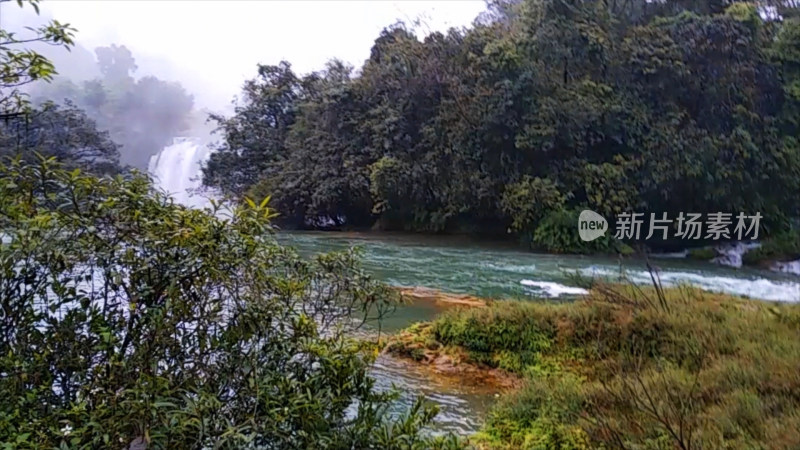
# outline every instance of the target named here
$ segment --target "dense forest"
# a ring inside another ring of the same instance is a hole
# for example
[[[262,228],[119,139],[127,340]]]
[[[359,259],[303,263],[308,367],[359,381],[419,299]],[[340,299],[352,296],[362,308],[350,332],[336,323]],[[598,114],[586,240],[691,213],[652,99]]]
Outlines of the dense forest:
[[[800,212],[800,20],[794,7],[726,1],[669,0],[658,2],[593,0],[498,0],[469,29],[430,34],[422,39],[402,23],[385,29],[375,41],[369,58],[359,70],[334,60],[323,70],[303,76],[295,73],[289,62],[260,66],[256,77],[245,84],[243,100],[232,117],[216,117],[223,138],[203,172],[205,185],[238,198],[271,196],[282,226],[304,228],[336,226],[445,232],[519,233],[524,239],[549,239],[539,228],[573,222],[577,208],[588,207],[608,217],[623,211],[668,213],[672,217],[679,212],[761,212],[766,236],[787,229]]]
[[[121,170],[119,146],[110,137],[108,132],[99,130],[95,121],[89,118],[85,112],[68,101],[62,106],[51,102],[30,110],[27,114],[7,118],[0,123],[0,156],[20,156],[33,161],[38,154],[54,157],[67,166],[73,168],[79,168],[96,173],[116,173]]]

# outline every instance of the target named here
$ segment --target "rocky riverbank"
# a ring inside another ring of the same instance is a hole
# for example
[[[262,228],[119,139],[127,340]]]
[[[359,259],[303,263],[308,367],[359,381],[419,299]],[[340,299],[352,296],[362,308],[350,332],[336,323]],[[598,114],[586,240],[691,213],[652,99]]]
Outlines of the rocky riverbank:
[[[433,303],[438,306],[456,306],[479,307],[485,307],[487,304],[487,300],[466,294],[460,294],[448,293],[435,289],[418,286],[413,287],[397,287],[396,289],[404,300],[417,301],[428,301]]]
[[[394,356],[412,360],[428,368],[434,374],[449,379],[457,379],[459,383],[471,386],[481,386],[497,392],[520,387],[523,379],[518,375],[508,371],[476,362],[472,359],[464,348],[456,346],[446,346],[437,342],[431,333],[431,323],[419,323],[391,338],[386,343],[383,351]]]

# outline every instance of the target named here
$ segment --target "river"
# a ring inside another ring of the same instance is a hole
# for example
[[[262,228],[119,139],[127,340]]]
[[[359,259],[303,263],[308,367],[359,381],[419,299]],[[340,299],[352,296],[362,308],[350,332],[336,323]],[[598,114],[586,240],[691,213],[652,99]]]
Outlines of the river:
[[[523,299],[538,301],[543,298],[569,298],[581,290],[575,284],[574,276],[616,278],[623,272],[633,282],[648,283],[650,279],[643,260],[595,256],[548,255],[521,251],[505,243],[479,243],[465,238],[384,233],[280,232],[277,239],[306,255],[358,246],[362,250],[364,268],[386,283],[397,286],[420,286],[496,299]],[[398,410],[410,406],[419,394],[440,405],[436,426],[437,430],[468,434],[477,430],[495,398],[494,394],[465,384],[449,383],[412,364],[382,356],[371,370],[380,388],[387,389],[394,383],[402,392]],[[688,283],[707,290],[730,293],[768,301],[800,301],[800,277],[749,268],[734,269],[709,263],[673,258],[652,258],[650,262],[659,269],[662,282],[666,285]],[[383,322],[382,329],[390,332],[406,327],[412,322],[432,319],[439,310],[431,304],[415,303],[400,308]]]
[[[464,238],[384,233],[280,232],[277,239],[306,255],[357,246],[362,248],[364,267],[382,281],[395,286],[421,286],[497,299],[515,298],[533,301],[547,297],[568,298],[581,291],[574,283],[574,276],[617,278],[623,270],[629,279],[638,283],[650,283],[642,260],[591,256],[546,255],[521,251],[506,243],[477,242]],[[398,411],[410,406],[418,395],[440,405],[436,430],[468,434],[477,430],[495,398],[494,393],[477,387],[431,375],[425,368],[382,355],[371,370],[380,389],[389,389],[393,383],[401,392]],[[800,301],[800,277],[755,269],[734,269],[708,263],[666,258],[653,259],[665,285],[687,282],[704,289],[730,293],[768,301]],[[207,200],[191,194],[199,185],[198,174],[201,164],[210,156],[203,139],[176,139],[173,144],[151,159],[150,171],[159,187],[173,194],[178,202],[194,207],[207,206]],[[383,322],[382,329],[391,332],[414,322],[433,318],[440,310],[430,304],[416,303],[401,307]]]
[[[279,241],[296,248],[303,254],[345,249],[354,246],[362,248],[364,266],[375,276],[391,285],[404,286],[424,286],[449,292],[470,294],[490,298],[528,298],[564,296],[575,292],[574,275],[578,274],[584,277],[618,278],[622,270],[629,279],[647,284],[650,279],[643,260],[629,257],[622,261],[613,257],[539,254],[518,250],[506,243],[482,243],[459,237],[374,233],[292,232],[278,234]],[[666,286],[684,282],[707,290],[723,292],[764,300],[779,301],[800,301],[800,278],[793,275],[749,268],[733,268],[710,263],[676,258],[661,258],[651,257],[651,263],[659,269],[662,281]]]

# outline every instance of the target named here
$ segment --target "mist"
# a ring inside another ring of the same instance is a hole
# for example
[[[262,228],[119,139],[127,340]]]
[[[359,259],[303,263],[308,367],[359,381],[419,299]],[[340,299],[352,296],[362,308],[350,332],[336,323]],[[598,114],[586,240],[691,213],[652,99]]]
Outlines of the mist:
[[[147,2],[127,2],[62,1],[41,3],[39,16],[30,8],[8,3],[0,6],[0,24],[9,30],[22,32],[23,26],[34,26],[56,19],[77,29],[75,36],[76,44],[70,51],[45,45],[30,46],[53,62],[58,74],[50,84],[36,83],[27,89],[34,103],[71,101],[80,108],[120,145],[120,162],[145,171],[151,157],[179,136],[195,136],[207,141],[215,126],[207,121],[210,114],[231,115],[243,83],[256,75],[258,64],[276,64],[287,59],[298,73],[309,73],[323,68],[328,60],[337,58],[359,68],[368,56],[370,47],[383,28],[399,21],[415,24],[422,36],[437,30],[468,25],[486,7],[482,1],[452,2],[356,2],[331,4],[322,2],[198,2],[191,5],[179,2],[158,2],[158,12]]]
[[[38,19],[30,8],[20,8],[13,4],[1,5],[2,24],[12,29],[17,24],[41,23],[53,18],[77,28],[76,41],[79,45],[70,56],[50,54],[60,73],[71,78],[92,78],[97,75],[88,67],[94,48],[111,44],[124,45],[135,55],[138,68],[135,76],[153,75],[165,81],[178,81],[194,96],[196,106],[218,112],[232,112],[231,101],[240,93],[243,82],[255,76],[257,64],[277,64],[282,60],[290,61],[297,73],[307,73],[324,68],[326,61],[337,58],[359,68],[368,57],[370,48],[382,29],[398,21],[417,24],[420,35],[453,27],[468,26],[486,8],[483,0],[459,1],[338,2],[310,1],[280,1],[258,2],[236,1],[182,2],[162,1],[155,4],[137,1],[43,1]]]

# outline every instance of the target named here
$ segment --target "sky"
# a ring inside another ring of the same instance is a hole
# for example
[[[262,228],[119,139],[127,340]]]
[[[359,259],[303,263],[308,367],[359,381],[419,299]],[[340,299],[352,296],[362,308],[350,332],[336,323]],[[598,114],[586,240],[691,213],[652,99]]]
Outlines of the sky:
[[[405,0],[318,1],[306,0],[253,0],[247,1],[213,0],[156,1],[138,0],[46,0],[41,3],[42,14],[70,24],[77,29],[76,42],[90,49],[114,43],[126,45],[133,53],[139,67],[136,75],[153,74],[160,78],[179,81],[194,95],[197,106],[219,111],[228,108],[234,96],[239,94],[243,81],[256,75],[256,64],[275,64],[284,59],[291,62],[295,71],[302,74],[322,68],[327,60],[337,57],[359,68],[368,56],[373,42],[383,28],[401,19],[409,23],[421,18],[418,30],[422,33],[469,25],[485,7],[484,0],[453,0],[435,1]],[[4,8],[17,7],[7,3]]]

